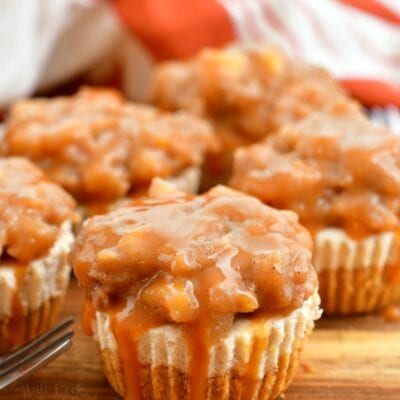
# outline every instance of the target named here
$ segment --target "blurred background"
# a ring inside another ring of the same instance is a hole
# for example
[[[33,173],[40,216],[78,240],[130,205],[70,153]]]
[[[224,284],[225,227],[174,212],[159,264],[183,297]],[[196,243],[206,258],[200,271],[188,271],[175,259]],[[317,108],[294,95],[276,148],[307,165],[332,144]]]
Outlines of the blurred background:
[[[152,68],[159,61],[169,59],[183,59],[192,56],[200,49],[207,46],[219,47],[235,41],[268,43],[278,46],[292,57],[325,67],[344,84],[349,92],[367,106],[400,106],[400,1],[390,0],[165,0],[20,0],[2,0],[0,4],[0,51],[1,63],[0,86],[0,108],[5,109],[10,102],[18,98],[38,94],[48,95],[74,92],[80,84],[110,85],[117,86],[131,99],[139,100],[143,97]]]

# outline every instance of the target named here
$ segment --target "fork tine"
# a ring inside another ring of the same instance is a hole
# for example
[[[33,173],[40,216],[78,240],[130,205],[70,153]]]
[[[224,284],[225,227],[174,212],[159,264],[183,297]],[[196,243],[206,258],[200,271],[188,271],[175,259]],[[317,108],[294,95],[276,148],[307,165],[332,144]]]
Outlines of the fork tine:
[[[0,378],[0,391],[16,381],[35,371],[43,366],[71,347],[73,332],[71,331],[54,341],[48,346],[30,355],[13,366],[6,371],[1,373]]]
[[[64,330],[73,324],[74,320],[71,318],[62,322],[54,327],[38,338],[28,343],[17,350],[9,353],[4,356],[0,357],[0,370],[4,368],[8,365],[15,362],[24,356],[31,351],[36,349],[45,342]]]
[[[67,333],[49,343],[46,343],[45,347],[40,347],[36,350],[34,352],[30,353],[25,357],[19,359],[19,360],[4,368],[0,368],[0,380],[4,376],[19,368],[19,367],[23,365],[30,360],[36,358],[34,357],[40,356],[42,352],[47,352],[49,348],[58,343],[66,340],[72,338],[73,334],[73,331],[68,331]]]

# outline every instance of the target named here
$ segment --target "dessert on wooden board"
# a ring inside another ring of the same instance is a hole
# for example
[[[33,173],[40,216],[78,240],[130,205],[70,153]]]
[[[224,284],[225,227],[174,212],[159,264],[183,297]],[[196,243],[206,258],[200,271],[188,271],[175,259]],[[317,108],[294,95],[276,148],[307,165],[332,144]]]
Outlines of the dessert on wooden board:
[[[116,391],[127,399],[177,398],[190,399],[243,398],[273,399],[288,386],[298,361],[302,345],[320,314],[316,274],[311,262],[311,238],[294,213],[272,209],[254,198],[219,185],[199,197],[180,192],[168,183],[157,178],[150,187],[149,198],[106,214],[87,219],[77,238],[70,256],[75,273],[85,293],[84,327],[98,342],[106,375]]]
[[[40,170],[26,159],[15,157],[0,160],[0,252],[1,256],[0,267],[0,354],[34,338],[48,329],[58,319],[68,284],[70,273],[70,267],[67,261],[67,256],[73,240],[72,225],[76,220],[75,200],[59,186],[49,181]]]
[[[319,301],[327,314],[351,314],[373,311],[400,300],[399,218],[400,214],[400,138],[372,125],[357,102],[351,99],[326,71],[288,58],[274,47],[237,45],[221,49],[206,49],[190,60],[167,62],[156,68],[151,87],[151,105],[129,103],[114,89],[82,88],[75,96],[21,100],[12,105],[0,148],[4,158],[0,160],[0,239],[2,254],[0,262],[0,353],[36,336],[56,321],[69,280],[68,252],[73,238],[70,227],[77,221],[76,202],[81,216],[99,215],[85,220],[69,258],[85,295],[84,328],[98,344],[106,376],[116,391],[127,399],[273,399],[289,386],[305,341],[320,315]],[[203,193],[197,195],[201,176]],[[233,189],[217,185],[226,181]]]

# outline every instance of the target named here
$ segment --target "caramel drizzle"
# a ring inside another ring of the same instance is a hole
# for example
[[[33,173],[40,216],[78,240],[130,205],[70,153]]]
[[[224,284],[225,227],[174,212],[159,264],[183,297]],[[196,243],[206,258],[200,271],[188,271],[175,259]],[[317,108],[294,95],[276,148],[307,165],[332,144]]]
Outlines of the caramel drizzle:
[[[16,285],[12,301],[12,309],[11,316],[9,320],[8,325],[10,336],[6,339],[5,343],[0,343],[0,353],[9,349],[17,345],[24,343],[24,341],[29,339],[27,336],[29,332],[26,332],[24,321],[24,311],[23,306],[21,300],[20,293],[26,274],[26,269],[24,265],[18,265],[17,263],[13,263],[12,268],[13,266],[16,281]]]
[[[144,309],[140,307],[134,307],[127,316],[123,316],[124,310],[120,305],[111,311],[111,328],[116,338],[119,349],[119,355],[121,359],[122,367],[125,379],[126,391],[125,396],[126,400],[138,400],[142,399],[141,375],[141,370],[142,366],[140,362],[138,349],[140,340],[146,332],[155,327],[159,326],[158,321],[154,318]]]
[[[119,356],[121,360],[123,372],[124,373],[126,389],[125,396],[126,400],[138,400],[142,399],[140,380],[140,367],[138,351],[138,342],[133,338],[128,325],[126,324],[122,324],[118,319],[117,315],[113,314],[111,321],[111,325],[117,340],[119,348]]]
[[[120,357],[125,380],[126,388],[125,398],[128,400],[138,400],[142,399],[141,374],[142,365],[139,359],[139,354],[138,350],[140,338],[151,329],[158,325],[147,316],[141,309],[135,309],[131,314],[123,319],[119,319],[118,312],[111,313],[111,328],[115,336],[118,343]],[[210,325],[199,320],[182,326],[184,337],[186,342],[188,358],[188,369],[187,374],[189,385],[189,394],[191,400],[201,400],[206,398],[209,360],[210,337],[209,332]]]
[[[141,383],[143,366],[140,361],[138,348],[141,337],[151,329],[160,325],[142,309],[138,308],[133,310],[125,317],[121,319],[121,308],[110,310],[112,332],[117,340],[126,389],[125,394],[125,400],[139,400],[143,399]],[[188,395],[191,400],[202,400],[207,398],[208,376],[210,361],[210,350],[220,338],[212,338],[211,331],[213,326],[212,319],[198,319],[198,320],[182,325],[188,358],[188,367],[186,373],[188,381]],[[252,321],[255,331],[255,338],[252,343],[250,356],[241,375],[242,385],[240,398],[244,400],[252,400],[260,388],[260,381],[259,370],[269,339],[265,334],[264,319]],[[84,319],[83,324],[86,334],[92,334],[91,323],[95,317],[95,311],[92,305],[87,301],[84,307]]]
[[[242,394],[241,398],[244,400],[249,400],[253,399],[256,394],[258,387],[260,379],[258,375],[259,368],[268,342],[268,338],[261,335],[257,335],[253,342],[251,353],[246,367],[246,370],[242,378]]]
[[[207,382],[208,378],[209,354],[210,345],[211,345],[209,324],[205,323],[201,320],[198,320],[187,325],[184,329],[184,334],[189,358],[188,369],[187,373],[188,377],[190,396],[190,400],[201,400],[206,398]]]
[[[95,310],[92,305],[91,302],[85,299],[83,307],[82,316],[82,328],[85,334],[89,336],[93,336],[94,332],[93,331],[93,327],[92,323],[96,321],[96,317]]]

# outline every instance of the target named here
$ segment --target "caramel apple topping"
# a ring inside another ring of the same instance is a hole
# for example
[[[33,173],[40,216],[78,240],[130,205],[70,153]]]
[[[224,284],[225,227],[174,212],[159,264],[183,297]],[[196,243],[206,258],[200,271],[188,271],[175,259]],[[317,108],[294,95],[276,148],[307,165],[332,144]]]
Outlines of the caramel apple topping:
[[[56,184],[50,182],[38,168],[23,158],[12,157],[0,160],[0,253],[3,258],[10,258],[23,263],[29,262],[45,254],[53,244],[58,236],[60,225],[67,219],[76,220],[75,210],[75,200]]]
[[[21,155],[29,158],[37,164],[53,179],[80,200],[86,202],[119,199],[129,192],[149,185],[153,177],[172,177],[193,166],[200,166],[206,153],[215,149],[217,145],[210,126],[205,122],[183,113],[162,113],[149,106],[132,104],[122,99],[118,92],[112,90],[83,88],[75,96],[50,99],[33,99],[19,101],[12,107],[5,136],[4,151],[6,155]]]
[[[323,69],[302,64],[298,60],[294,61],[275,48],[259,46],[241,46],[228,47],[222,50],[208,49],[201,51],[197,57],[185,62],[164,62],[157,68],[153,78],[151,93],[151,100],[159,107],[170,110],[188,110],[211,120],[219,131],[225,132],[222,139],[224,144],[227,138],[237,136],[254,141],[267,136],[289,122],[299,121],[314,111],[323,109],[333,102],[342,101],[359,112],[358,106],[346,96],[339,84]],[[232,132],[228,136],[226,132]]]
[[[377,233],[396,230],[399,224],[400,208],[400,139],[381,128],[376,127],[362,115],[352,113],[346,108],[336,106],[328,112],[316,113],[296,124],[290,125],[280,131],[277,135],[262,143],[235,151],[234,173],[230,183],[232,187],[253,195],[273,207],[295,211],[303,224],[312,230],[330,227],[341,228],[354,237],[360,238]]]
[[[137,305],[147,308],[164,322],[185,322],[198,319],[205,310],[214,314],[251,313],[257,310],[269,313],[286,313],[300,306],[315,288],[315,276],[311,263],[310,239],[307,233],[298,223],[295,214],[271,209],[255,199],[221,186],[215,188],[203,195],[197,197],[168,191],[162,181],[156,181],[150,191],[154,197],[158,192],[160,196],[137,202],[132,205],[86,221],[72,251],[72,259],[76,274],[90,300],[100,309],[106,309],[112,305],[114,300],[133,296]]]

